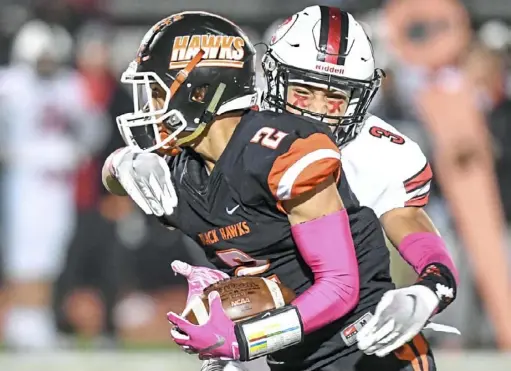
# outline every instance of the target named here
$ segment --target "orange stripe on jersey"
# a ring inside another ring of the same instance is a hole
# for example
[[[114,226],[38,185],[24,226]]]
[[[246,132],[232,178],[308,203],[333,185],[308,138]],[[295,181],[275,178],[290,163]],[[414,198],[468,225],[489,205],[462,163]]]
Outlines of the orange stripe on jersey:
[[[272,193],[277,200],[287,200],[315,188],[324,181],[331,175],[337,175],[340,170],[340,156],[339,149],[326,134],[319,133],[315,133],[306,138],[301,138],[294,141],[287,152],[279,156],[274,162],[267,179],[269,187]]]
[[[425,194],[417,196],[405,202],[405,206],[416,207],[422,207],[428,204],[429,200],[429,192]]]
[[[411,346],[408,344],[404,344],[403,346],[394,351],[394,354],[399,360],[409,362],[412,367],[413,371],[426,371],[421,365]]]
[[[421,333],[417,334],[412,340],[412,342],[416,349],[418,353],[418,355],[422,363],[423,369],[427,371],[429,370],[428,351],[429,347],[428,344]]]
[[[298,175],[292,186],[290,198],[293,198],[301,194],[303,194],[315,188],[324,181],[332,174],[336,180],[340,171],[339,160],[331,157],[315,161],[314,163],[308,166],[302,171]]]
[[[432,179],[433,175],[431,168],[429,163],[425,163],[427,164],[417,173],[408,179],[404,181],[404,186],[407,193],[409,193],[423,186]]]

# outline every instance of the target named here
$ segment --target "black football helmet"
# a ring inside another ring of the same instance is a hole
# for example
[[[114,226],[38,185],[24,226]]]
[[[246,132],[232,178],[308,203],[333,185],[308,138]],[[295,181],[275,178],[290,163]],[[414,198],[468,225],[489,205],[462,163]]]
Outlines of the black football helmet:
[[[255,82],[255,49],[247,37],[239,27],[225,18],[209,13],[197,11],[179,13],[168,17],[155,24],[143,38],[135,60],[129,66],[120,79],[122,83],[132,84],[133,92],[134,111],[117,117],[117,121],[120,132],[127,145],[136,146],[145,151],[166,150],[185,144],[198,137],[207,125],[213,121],[216,116],[227,112],[247,109],[257,104],[258,94]]]

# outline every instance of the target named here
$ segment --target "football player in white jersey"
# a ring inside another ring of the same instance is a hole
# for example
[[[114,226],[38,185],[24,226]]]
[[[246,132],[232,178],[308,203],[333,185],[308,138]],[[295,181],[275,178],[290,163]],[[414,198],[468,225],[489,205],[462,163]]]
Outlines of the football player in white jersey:
[[[428,203],[432,174],[431,167],[418,145],[381,119],[366,112],[384,77],[383,71],[376,69],[371,42],[361,26],[352,15],[337,8],[322,6],[311,6],[286,19],[271,38],[269,47],[263,59],[263,68],[267,82],[267,90],[263,98],[263,108],[306,116],[329,125],[341,150],[342,168],[353,191],[361,204],[374,209],[387,236],[402,256],[414,269],[422,282],[429,281],[427,286],[415,285],[387,292],[378,305],[374,318],[358,333],[358,347],[366,353],[382,357],[397,349],[418,334],[433,315],[446,308],[454,299],[456,291],[457,273],[443,241],[423,208]]]

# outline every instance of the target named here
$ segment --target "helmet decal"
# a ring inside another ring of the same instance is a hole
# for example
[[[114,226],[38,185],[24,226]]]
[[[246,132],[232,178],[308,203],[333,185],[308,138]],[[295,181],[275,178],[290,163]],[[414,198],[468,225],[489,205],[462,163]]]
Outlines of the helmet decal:
[[[319,37],[316,41],[316,45],[318,50],[317,61],[344,66],[348,47],[349,22],[348,13],[342,12],[339,8],[329,7],[321,7],[321,22],[316,26],[319,26]]]
[[[294,14],[293,16],[289,17],[286,19],[280,24],[271,38],[270,43],[270,45],[272,45],[279,41],[281,38],[285,36],[287,32],[291,29],[294,24],[299,16],[298,14]]]
[[[198,67],[204,66],[215,67],[229,67],[242,68],[244,64],[245,51],[244,50],[245,42],[244,38],[237,36],[202,34],[204,35],[195,35],[177,36],[174,40],[169,67],[169,69],[179,69],[184,67],[200,50],[204,50],[204,55]]]

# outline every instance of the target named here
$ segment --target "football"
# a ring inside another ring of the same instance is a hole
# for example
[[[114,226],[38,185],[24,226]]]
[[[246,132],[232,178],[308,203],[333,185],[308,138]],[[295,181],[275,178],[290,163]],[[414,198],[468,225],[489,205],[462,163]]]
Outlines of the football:
[[[184,317],[193,324],[202,324],[206,322],[209,316],[209,311],[208,294],[213,291],[218,291],[224,309],[226,313],[234,322],[252,317],[262,312],[282,307],[292,302],[295,297],[294,291],[272,280],[260,277],[235,277],[220,281],[207,287],[204,292],[200,297],[195,297],[189,304],[183,313]]]

